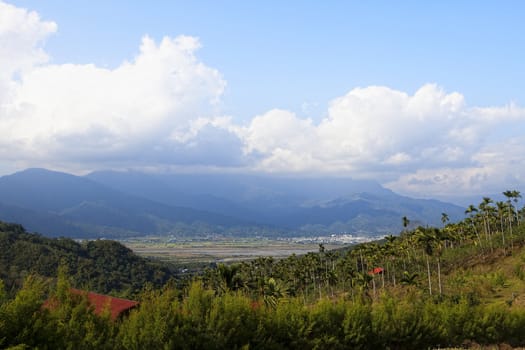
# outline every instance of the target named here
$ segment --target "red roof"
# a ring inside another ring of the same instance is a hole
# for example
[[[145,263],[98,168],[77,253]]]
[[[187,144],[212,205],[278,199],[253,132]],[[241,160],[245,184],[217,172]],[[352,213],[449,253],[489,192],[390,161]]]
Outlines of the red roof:
[[[374,275],[378,274],[383,273],[384,269],[381,267],[377,267],[372,270],[368,272],[370,273],[368,274]]]
[[[95,314],[100,315],[107,309],[109,308],[111,316],[111,319],[115,320],[120,315],[124,312],[136,307],[139,303],[136,301],[113,297],[92,292],[88,292],[80,290],[74,289],[70,289],[73,294],[87,295],[88,300],[93,307]]]
[[[109,309],[111,318],[112,320],[116,320],[121,314],[138,306],[139,302],[110,296],[76,289],[70,289],[71,293],[78,295],[86,296],[89,302],[94,309],[94,313],[97,315],[101,315],[105,311]],[[44,302],[44,307],[47,308],[56,306],[56,300],[49,299]]]

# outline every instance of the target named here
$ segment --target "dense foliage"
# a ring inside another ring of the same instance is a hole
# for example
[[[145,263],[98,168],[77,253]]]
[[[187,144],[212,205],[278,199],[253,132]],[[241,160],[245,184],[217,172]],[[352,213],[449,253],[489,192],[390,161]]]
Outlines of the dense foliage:
[[[105,240],[86,241],[79,243],[67,238],[51,239],[37,234],[27,233],[21,225],[0,223],[0,277],[9,291],[17,289],[28,274],[36,274],[41,276],[56,277],[58,267],[62,264],[68,269],[72,282],[75,286],[94,291],[122,295],[132,295],[142,290],[143,286],[148,282],[160,286],[167,282],[172,274],[167,267],[147,260],[136,255],[132,251],[115,241]]]
[[[269,305],[240,293],[229,291],[219,295],[195,281],[181,298],[178,290],[168,287],[161,290],[145,290],[141,297],[141,306],[126,317],[114,322],[106,315],[96,316],[83,297],[67,293],[66,282],[49,289],[44,280],[31,276],[26,279],[23,287],[12,300],[2,299],[0,306],[0,348],[21,345],[43,349],[73,348],[100,349],[276,349],[376,349],[380,348],[401,349],[421,349],[439,345],[446,346],[463,344],[467,341],[489,344],[506,342],[512,345],[524,345],[525,310],[511,307],[505,304],[493,305],[472,304],[467,298],[437,302],[412,291],[404,297],[394,297],[385,292],[374,303],[361,300],[352,301],[342,297],[335,300],[323,298],[309,305],[297,298],[284,298],[276,305]],[[62,301],[59,306],[51,309],[41,307],[47,290]]]
[[[410,227],[409,217],[402,218],[405,229],[400,236],[387,236],[384,241],[359,245],[349,250],[327,251],[320,245],[319,252],[280,260],[265,258],[210,269],[181,289],[169,283],[162,288],[145,287],[140,297],[140,307],[114,322],[106,315],[96,316],[85,299],[69,293],[69,284],[75,275],[68,276],[62,271],[56,283],[29,274],[20,290],[11,298],[0,292],[0,347],[23,346],[45,348],[178,349],[410,349],[468,345],[474,343],[525,346],[525,299],[519,294],[525,289],[525,226],[522,222],[524,210],[516,207],[519,191],[507,191],[509,201],[495,204],[488,197],[477,207],[472,206],[467,209],[465,221],[449,224],[447,214],[442,214],[443,227]],[[52,296],[61,302],[54,308],[42,308],[42,301]]]

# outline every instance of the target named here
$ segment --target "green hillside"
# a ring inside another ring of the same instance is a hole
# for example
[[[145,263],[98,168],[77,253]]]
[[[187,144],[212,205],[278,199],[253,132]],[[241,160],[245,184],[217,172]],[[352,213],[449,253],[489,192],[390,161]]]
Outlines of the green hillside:
[[[30,274],[34,274],[47,277],[56,277],[58,268],[61,264],[66,268],[74,286],[103,293],[112,293],[120,295],[129,295],[134,294],[141,290],[147,282],[160,287],[173,275],[167,266],[141,258],[116,241],[104,240],[85,241],[80,243],[68,238],[47,238],[43,236],[26,232],[21,225],[0,222],[0,277],[8,290],[16,289],[21,286],[24,278]]]

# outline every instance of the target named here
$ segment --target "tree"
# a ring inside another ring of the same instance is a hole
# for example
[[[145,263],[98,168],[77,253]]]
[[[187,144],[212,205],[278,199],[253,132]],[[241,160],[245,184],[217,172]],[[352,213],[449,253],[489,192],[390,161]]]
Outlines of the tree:
[[[435,228],[430,228],[426,229],[422,227],[418,227],[415,232],[417,241],[420,245],[425,253],[427,264],[428,286],[428,291],[431,296],[432,294],[432,283],[430,269],[430,257],[432,257],[436,249],[438,254],[437,260],[438,280],[439,295],[442,293],[441,282],[441,266],[440,262],[441,244],[441,240],[439,236],[439,230]]]
[[[410,220],[406,217],[408,216],[403,216],[402,218],[402,222],[404,229],[404,231],[406,231],[409,224],[410,224]]]
[[[387,273],[390,269],[389,268],[390,266],[392,271],[391,271],[390,275],[391,275],[394,286],[396,285],[396,271],[395,266],[396,260],[395,260],[398,255],[399,248],[400,247],[395,245],[395,243],[398,237],[391,235],[387,235],[389,236],[385,236],[386,242],[384,246],[385,250],[385,254],[387,257],[389,261],[389,263],[387,267]]]
[[[469,217],[467,221],[469,222],[475,234],[478,239],[480,246],[482,246],[482,242],[478,232],[475,220],[475,215],[478,211],[478,210],[473,204],[469,205],[465,211],[466,216],[468,213]]]
[[[409,273],[408,271],[404,271],[401,280],[401,284],[406,285],[417,285],[417,280],[418,274],[416,273]]]
[[[442,213],[441,216],[441,221],[443,224],[443,226],[446,226],[446,223],[449,222],[449,218],[448,214],[444,213]]]
[[[507,211],[507,204],[501,201],[497,201],[499,202],[496,202],[497,212],[499,220],[500,225],[500,229],[502,237],[502,245],[505,252],[506,247],[505,236],[504,219],[506,211]]]
[[[280,281],[273,278],[269,278],[265,280],[263,299],[266,306],[271,308],[276,309],[278,302],[278,300],[284,297],[288,296],[288,286]]]
[[[368,292],[369,288],[369,282],[373,280],[373,277],[366,272],[358,272],[357,274],[356,272],[356,277],[352,280],[353,286],[356,286],[363,301],[367,299],[370,300],[370,296]]]
[[[219,279],[219,289],[222,293],[227,290],[239,290],[244,286],[244,282],[239,272],[241,265],[235,264],[229,266],[224,264],[219,264],[217,268],[217,272]]]
[[[481,215],[483,225],[483,229],[485,233],[485,236],[488,242],[490,235],[491,237],[490,222],[490,218],[492,214],[493,214],[495,210],[493,206],[490,205],[494,202],[491,198],[487,197],[483,197],[482,201],[479,205],[479,211]]]
[[[41,318],[45,313],[41,312],[42,305],[47,288],[45,281],[40,277],[32,275],[28,275],[25,279],[22,287],[17,293],[14,299],[0,305],[0,348],[6,348],[16,345],[25,344],[30,347],[34,347],[38,346],[40,341],[47,336],[47,320]]]

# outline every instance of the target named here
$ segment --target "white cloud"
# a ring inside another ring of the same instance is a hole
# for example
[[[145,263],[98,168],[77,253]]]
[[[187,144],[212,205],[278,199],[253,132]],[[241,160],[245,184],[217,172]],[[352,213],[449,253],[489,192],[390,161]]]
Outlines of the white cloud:
[[[375,86],[355,89],[331,102],[327,117],[315,126],[310,119],[301,119],[289,111],[275,110],[254,118],[248,126],[237,132],[245,144],[245,152],[258,154],[260,158],[259,168],[267,171],[328,173],[358,177],[372,177],[398,191],[415,195],[448,193],[452,195],[460,191],[467,193],[481,192],[487,186],[494,188],[503,186],[501,178],[525,182],[521,175],[525,170],[525,162],[521,161],[525,143],[525,109],[512,104],[504,107],[472,108],[467,106],[462,95],[456,92],[447,93],[435,84],[428,84],[423,86],[412,95],[385,87]]]
[[[448,143],[448,131],[468,125],[469,117],[463,113],[463,97],[457,93],[447,94],[435,85],[425,85],[412,96],[402,92],[383,87],[376,86],[354,89],[344,96],[334,99],[330,104],[327,117],[315,126],[310,119],[301,119],[289,111],[275,110],[254,118],[239,134],[246,144],[245,152],[259,152],[267,162],[276,157],[280,158],[277,164],[288,171],[285,157],[289,156],[294,169],[302,170],[351,171],[363,171],[380,166],[389,169],[400,164],[410,163],[416,166],[427,162],[432,156],[432,163],[447,162],[451,159],[457,160],[463,154]],[[303,166],[297,165],[297,159],[307,159]]]
[[[48,56],[42,48],[43,41],[51,34],[55,32],[57,27],[54,22],[45,21],[41,21],[37,13],[25,10],[0,1],[0,80],[10,79],[12,75],[21,71],[29,69],[36,64],[48,61]]]
[[[31,68],[36,64],[48,61],[48,56],[41,47],[48,36],[56,31],[56,24],[52,22],[41,21],[37,13],[25,10],[0,1],[0,115],[5,104],[11,103],[13,90],[15,86],[15,82],[19,74]]]
[[[248,127],[243,129],[240,133],[246,144],[245,153],[256,152],[266,154],[270,154],[277,149],[284,149],[301,150],[308,146],[314,136],[314,128],[310,119],[300,119],[293,113],[288,111],[275,109],[264,114],[254,117]]]
[[[402,174],[396,179],[385,185],[395,190],[417,196],[444,198],[452,199],[472,195],[501,193],[505,189],[520,189],[525,183],[525,160],[522,155],[525,154],[525,138],[507,140],[497,144],[493,144],[483,147],[471,157],[476,161],[472,166],[459,165],[455,167],[427,168],[418,169]]]
[[[10,102],[2,105],[0,117],[0,128],[10,131],[9,136],[1,141],[0,153],[3,159],[35,156],[39,158],[68,157],[80,159],[84,157],[123,156],[130,150],[138,148],[149,148],[169,141],[171,134],[189,127],[191,121],[199,117],[210,116],[215,113],[215,107],[225,87],[225,82],[219,72],[200,63],[193,53],[200,45],[197,38],[181,36],[176,38],[165,38],[158,44],[148,37],[143,38],[138,55],[130,62],[125,62],[115,69],[111,70],[89,65],[38,65],[22,73],[20,82],[11,81]]]
[[[142,39],[137,55],[114,69],[101,68],[94,65],[52,64],[43,48],[44,41],[57,30],[56,23],[43,21],[34,13],[0,2],[0,129],[4,131],[0,143],[0,159],[22,165],[89,169],[138,166],[143,168],[176,166],[225,168],[233,167],[270,172],[324,173],[373,178],[400,192],[416,195],[431,195],[484,192],[490,187],[500,191],[501,183],[525,183],[525,160],[525,110],[513,103],[506,106],[469,107],[459,92],[450,93],[435,84],[426,84],[412,94],[382,86],[356,88],[331,101],[323,119],[317,123],[287,110],[274,109],[255,117],[242,126],[232,118],[221,116],[220,105],[226,83],[219,71],[202,63],[195,54],[201,43],[191,36],[167,37],[158,42],[146,36]]]

